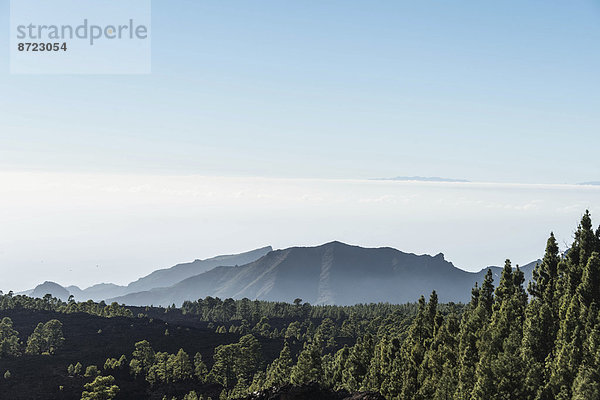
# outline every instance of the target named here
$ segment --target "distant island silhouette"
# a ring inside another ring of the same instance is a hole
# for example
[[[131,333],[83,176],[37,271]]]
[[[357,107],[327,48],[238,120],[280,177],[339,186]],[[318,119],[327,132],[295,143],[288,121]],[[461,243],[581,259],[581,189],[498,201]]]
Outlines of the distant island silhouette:
[[[410,181],[433,182],[460,182],[465,183],[470,182],[469,180],[438,177],[427,177],[415,176],[409,177],[397,176],[399,177],[385,178],[376,178],[375,180],[403,181]]]

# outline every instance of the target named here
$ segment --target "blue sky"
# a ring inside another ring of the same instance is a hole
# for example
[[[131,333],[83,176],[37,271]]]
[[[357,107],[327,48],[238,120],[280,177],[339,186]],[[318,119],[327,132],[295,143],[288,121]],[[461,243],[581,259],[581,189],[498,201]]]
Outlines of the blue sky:
[[[600,180],[600,50],[600,2],[596,1],[226,1],[173,0],[153,2],[151,75],[10,75],[8,57],[0,58],[0,290],[24,290],[44,280],[85,286],[102,281],[126,283],[152,271],[186,261],[270,245],[279,248],[338,240],[362,246],[390,246],[409,252],[434,254],[442,252],[461,269],[478,270],[488,265],[502,265],[506,257],[521,265],[541,256],[550,231],[554,231],[565,249],[585,208],[599,215],[600,187],[563,184]],[[375,181],[367,179],[396,176],[437,176],[495,183],[422,183]],[[9,1],[0,1],[0,53],[7,54]]]
[[[411,2],[391,1],[216,2],[178,0],[153,2],[153,74],[135,76],[73,76],[9,75],[7,58],[0,59],[0,105],[0,168],[7,170],[36,170],[202,174],[206,175],[341,178],[364,178],[403,175],[439,176],[501,182],[561,183],[600,180],[597,150],[600,146],[600,51],[600,3],[596,1]],[[8,1],[1,2],[1,25],[8,27]],[[0,52],[8,53],[7,40],[1,40]],[[8,29],[0,29],[6,39]]]

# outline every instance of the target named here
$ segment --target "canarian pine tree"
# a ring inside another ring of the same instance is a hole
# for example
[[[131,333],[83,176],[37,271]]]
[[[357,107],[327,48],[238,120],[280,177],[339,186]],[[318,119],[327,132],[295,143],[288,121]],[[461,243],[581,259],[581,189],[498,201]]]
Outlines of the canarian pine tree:
[[[532,299],[527,309],[523,337],[522,352],[526,368],[525,391],[527,398],[538,400],[551,400],[553,395],[546,385],[550,376],[550,366],[552,362],[553,350],[558,328],[558,267],[561,260],[558,245],[553,234],[551,233],[542,262],[535,267],[528,289]]]
[[[321,358],[322,354],[321,349],[321,344],[317,342],[313,342],[309,343],[305,343],[304,348],[298,357],[298,361],[291,371],[290,377],[291,383],[298,385],[314,382],[320,382],[323,376],[323,372]]]
[[[459,342],[458,349],[459,370],[458,371],[458,381],[454,397],[455,400],[469,400],[476,381],[476,368],[479,361],[479,348],[481,345],[481,338],[488,325],[492,314],[492,310],[494,299],[494,291],[492,271],[488,268],[483,282],[481,288],[476,285],[472,292],[472,296],[471,301],[461,320],[461,326],[458,338]]]
[[[16,356],[20,354],[20,349],[18,333],[13,327],[13,322],[9,317],[4,317],[0,323],[0,360],[4,357],[9,357]]]
[[[286,341],[283,348],[280,353],[278,358],[271,363],[267,369],[264,386],[267,387],[281,386],[289,382],[293,364],[290,348],[287,341]]]
[[[421,368],[419,379],[421,385],[416,397],[418,399],[452,399],[456,388],[458,377],[457,366],[458,368],[458,344],[459,322],[458,317],[454,314],[449,314],[437,331],[433,341],[426,353]]]
[[[329,387],[335,390],[340,390],[343,386],[343,374],[346,362],[348,359],[350,352],[350,348],[346,345],[333,354],[327,354],[322,357],[323,379],[322,383],[327,387]]]
[[[374,347],[374,339],[372,335],[368,334],[363,337],[358,339],[356,344],[352,348],[345,363],[342,373],[342,387],[351,392],[356,392],[363,386],[363,382],[367,374],[371,358],[373,357]]]
[[[576,232],[574,243],[568,251],[566,263],[562,263],[559,271],[561,283],[560,316],[560,322],[554,351],[556,355],[551,365],[552,371],[548,385],[555,399],[571,399],[575,378],[580,372],[580,368],[584,360],[584,344],[587,338],[592,332],[597,322],[598,306],[599,302],[600,278],[598,254],[600,250],[600,244],[597,233],[593,232],[590,214],[586,211]]]
[[[480,360],[476,370],[476,382],[471,395],[471,400],[514,399],[522,399],[524,395],[524,366],[520,351],[527,296],[523,287],[524,278],[523,274],[518,268],[513,272],[510,261],[507,260],[498,286],[496,290],[492,316],[488,327],[483,333],[480,346]]]
[[[424,359],[425,353],[433,334],[433,321],[431,321],[431,309],[426,304],[423,295],[419,301],[419,309],[416,317],[409,331],[409,334],[402,347],[401,355],[402,361],[402,377],[400,385],[401,389],[400,394],[400,398],[405,399],[414,399],[420,387],[418,376],[421,365]],[[437,307],[437,296],[434,291],[432,294],[432,301]]]
[[[203,361],[202,359],[202,355],[200,353],[196,353],[194,357],[194,375],[199,382],[203,383],[206,381],[208,373],[208,369],[206,365]]]
[[[378,391],[384,394],[389,394],[392,389],[390,376],[394,373],[399,376],[399,370],[393,368],[395,361],[400,350],[400,339],[385,335],[377,344],[374,349],[374,353],[369,366],[367,375],[363,383],[364,389],[368,391]]]

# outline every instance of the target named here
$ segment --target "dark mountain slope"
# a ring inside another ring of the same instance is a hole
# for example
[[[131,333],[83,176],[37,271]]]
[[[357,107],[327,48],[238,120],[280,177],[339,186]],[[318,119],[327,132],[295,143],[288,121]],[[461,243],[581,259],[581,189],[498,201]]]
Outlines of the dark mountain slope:
[[[64,346],[52,356],[40,355],[0,359],[1,374],[10,369],[12,380],[0,379],[0,400],[27,400],[80,399],[84,383],[92,380],[81,376],[71,377],[67,376],[67,368],[69,364],[82,363],[85,369],[88,365],[97,365],[101,370],[108,357],[119,357],[124,354],[130,359],[135,343],[142,340],[148,340],[156,351],[175,353],[182,347],[191,357],[199,351],[206,363],[211,367],[215,346],[237,342],[241,335],[229,333],[219,334],[205,327],[168,323],[159,319],[114,317],[104,318],[83,313],[64,313],[20,309],[0,311],[0,318],[10,317],[24,342],[39,322],[46,322],[51,319],[57,319],[62,322],[65,341]],[[123,376],[115,376],[119,381],[120,392],[117,399],[159,399],[163,397],[150,393],[144,380],[133,380],[128,373]],[[278,354],[282,346],[282,339],[259,338],[266,363],[272,361]],[[188,387],[185,393],[193,389],[198,390],[198,387]],[[215,392],[212,399],[217,399],[219,392]],[[169,329],[169,336],[165,335],[165,329]]]

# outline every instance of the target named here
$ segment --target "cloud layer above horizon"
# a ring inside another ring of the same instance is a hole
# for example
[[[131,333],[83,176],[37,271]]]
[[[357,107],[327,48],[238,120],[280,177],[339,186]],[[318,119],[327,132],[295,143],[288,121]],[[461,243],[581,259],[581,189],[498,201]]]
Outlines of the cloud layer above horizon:
[[[391,246],[407,252],[436,254],[441,252],[460,269],[477,270],[489,265],[501,265],[506,257],[522,265],[542,256],[549,231],[554,231],[563,248],[569,243],[582,213],[600,203],[600,186],[406,182],[353,180],[246,178],[190,176],[73,174],[24,172],[0,173],[0,269],[2,290],[26,290],[46,280],[83,286],[104,282],[125,284],[156,269],[199,258],[206,258],[219,254],[239,252],[268,245],[278,248],[320,244],[334,240],[370,247]]]

